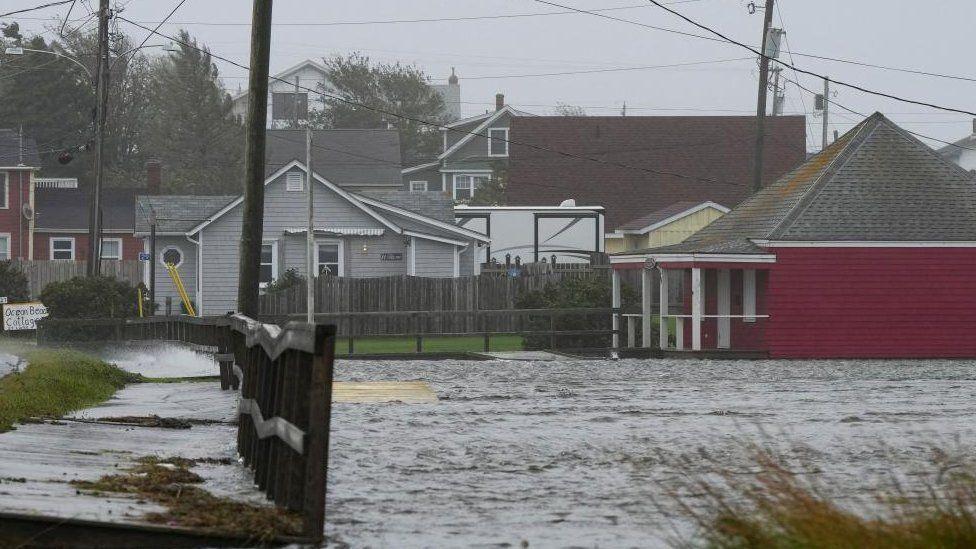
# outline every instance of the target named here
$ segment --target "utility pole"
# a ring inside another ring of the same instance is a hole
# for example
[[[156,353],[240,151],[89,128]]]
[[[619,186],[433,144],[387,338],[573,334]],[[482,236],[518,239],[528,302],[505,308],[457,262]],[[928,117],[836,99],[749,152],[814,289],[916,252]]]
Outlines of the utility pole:
[[[156,278],[156,263],[157,259],[156,252],[156,242],[157,216],[155,210],[150,206],[149,216],[150,230],[150,263],[149,268],[150,272],[149,285],[149,293],[151,308],[150,315],[154,314],[156,301],[155,300]]]
[[[238,297],[238,308],[245,316],[256,317],[259,312],[259,293],[260,261],[263,233],[265,149],[270,46],[273,0],[253,0],[250,67],[246,124],[245,183],[241,240]]]
[[[752,186],[752,192],[758,192],[762,187],[763,161],[766,107],[769,66],[769,57],[766,50],[773,13],[774,5],[774,0],[766,0],[765,5],[760,64],[760,79],[758,92],[756,133],[754,159],[754,170]]]
[[[307,209],[307,239],[306,243],[307,267],[307,323],[314,323],[315,305],[315,293],[317,274],[317,264],[315,256],[314,222],[312,160],[312,132],[311,127],[306,125],[306,144],[307,196],[308,200]]]
[[[772,116],[781,116],[783,111],[783,105],[785,93],[780,89],[780,74],[782,70],[782,67],[777,66],[770,69],[773,74],[773,103],[771,112]]]
[[[95,137],[94,166],[95,178],[90,193],[89,234],[87,276],[92,277],[100,275],[100,262],[101,206],[100,202],[101,188],[104,175],[104,127],[107,114],[109,74],[109,20],[112,16],[108,0],[99,0],[98,51],[96,85]]]
[[[828,124],[829,102],[829,78],[825,76],[824,81],[822,129],[822,150],[828,146]]]
[[[300,86],[300,77],[296,74],[295,81],[294,94],[292,99],[293,117],[293,129],[299,129],[299,122],[298,101]]]

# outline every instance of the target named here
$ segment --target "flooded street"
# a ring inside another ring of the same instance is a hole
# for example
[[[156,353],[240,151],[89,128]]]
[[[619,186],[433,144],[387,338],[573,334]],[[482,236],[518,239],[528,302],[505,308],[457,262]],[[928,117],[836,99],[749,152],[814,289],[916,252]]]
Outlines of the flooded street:
[[[906,474],[932,470],[933,446],[971,456],[976,434],[976,365],[968,361],[763,361],[623,360],[546,362],[490,361],[338,362],[335,377],[341,381],[421,380],[430,383],[442,400],[432,404],[338,404],[334,407],[326,533],[339,545],[383,547],[517,547],[524,539],[532,547],[618,547],[663,545],[678,532],[687,536],[690,526],[675,514],[663,487],[675,486],[685,474],[708,469],[709,460],[749,472],[754,466],[744,443],[761,442],[810,466],[822,483],[850,495],[875,485],[892,467]]]

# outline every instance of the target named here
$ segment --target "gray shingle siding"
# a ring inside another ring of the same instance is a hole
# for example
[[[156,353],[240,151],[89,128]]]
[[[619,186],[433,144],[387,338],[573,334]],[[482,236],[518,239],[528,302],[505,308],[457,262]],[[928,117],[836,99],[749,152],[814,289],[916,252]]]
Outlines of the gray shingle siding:
[[[417,238],[415,254],[416,268],[416,276],[423,277],[453,277],[454,271],[454,245]]]
[[[494,121],[486,128],[450,155],[450,161],[462,161],[467,159],[482,158],[489,158],[488,137],[488,131],[493,128],[509,128],[511,123],[511,115],[506,113]],[[506,157],[497,157],[500,158],[508,158]]]

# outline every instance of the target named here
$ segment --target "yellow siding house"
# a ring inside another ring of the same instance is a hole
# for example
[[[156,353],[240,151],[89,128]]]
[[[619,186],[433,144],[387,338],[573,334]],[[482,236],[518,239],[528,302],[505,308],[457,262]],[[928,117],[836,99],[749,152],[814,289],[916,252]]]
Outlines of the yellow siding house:
[[[623,224],[605,235],[605,248],[607,253],[613,253],[665,246],[679,243],[728,212],[729,208],[713,202],[707,201],[702,203],[690,202],[679,202]]]

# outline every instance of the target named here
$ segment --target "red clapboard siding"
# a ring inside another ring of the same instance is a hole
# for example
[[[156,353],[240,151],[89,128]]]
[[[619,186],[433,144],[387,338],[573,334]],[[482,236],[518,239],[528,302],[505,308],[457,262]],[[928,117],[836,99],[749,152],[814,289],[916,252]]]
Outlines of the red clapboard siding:
[[[787,358],[881,358],[976,357],[976,248],[775,248],[777,259],[768,282],[769,309],[772,319],[767,328],[765,341],[771,356]]]

